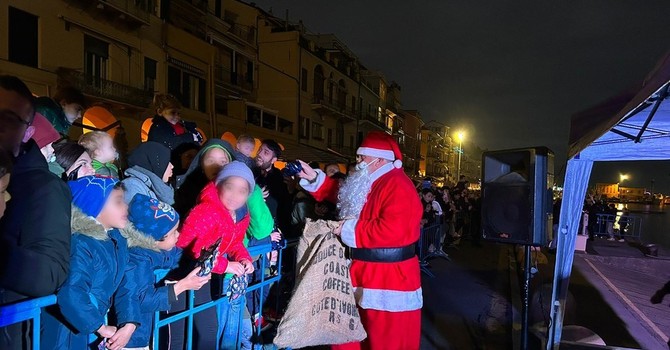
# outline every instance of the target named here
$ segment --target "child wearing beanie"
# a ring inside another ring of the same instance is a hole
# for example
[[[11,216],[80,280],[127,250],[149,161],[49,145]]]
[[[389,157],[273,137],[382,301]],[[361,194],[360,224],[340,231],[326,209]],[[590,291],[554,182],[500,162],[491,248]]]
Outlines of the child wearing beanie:
[[[228,293],[229,286],[223,284],[222,274],[231,274],[241,281],[254,270],[251,258],[243,243],[249,220],[247,201],[256,184],[251,170],[242,162],[234,161],[224,167],[213,182],[207,185],[201,193],[199,201],[185,220],[177,245],[185,250],[185,254],[192,259],[198,259],[202,250],[215,246],[218,240],[218,256],[212,270],[214,274],[210,290],[200,290],[195,292],[196,305],[211,301],[212,295],[223,296]],[[193,348],[204,349],[236,349],[240,346],[237,339],[240,318],[227,318],[227,313],[215,314],[217,310],[211,310],[211,313],[202,312],[195,316],[194,325],[196,332],[201,335],[196,341]],[[217,343],[216,329],[211,327],[213,320],[218,320],[218,332],[220,336]],[[231,303],[222,302],[220,310],[228,309]],[[244,296],[235,298],[235,302],[244,303]]]
[[[72,232],[69,275],[64,284],[57,293],[57,305],[44,316],[44,330],[43,339],[49,339],[42,343],[42,349],[83,349],[91,346],[124,347],[139,322],[136,318],[123,324],[109,325],[105,317],[111,305],[113,295],[119,290],[123,289],[122,281],[128,260],[128,252],[126,240],[120,232],[127,224],[127,206],[124,201],[124,192],[115,179],[91,176],[87,176],[68,183],[73,196],[71,226]]]
[[[47,119],[39,113],[36,113],[32,124],[34,127],[35,131],[32,138],[37,144],[41,152],[49,164],[55,162],[53,143],[61,139],[60,135]]]
[[[154,314],[158,311],[169,311],[182,293],[188,290],[198,290],[210,280],[211,274],[201,277],[197,275],[201,268],[196,268],[184,278],[175,282],[169,280],[169,272],[178,267],[181,251],[176,245],[178,238],[179,215],[170,205],[142,194],[136,194],[129,204],[129,225],[121,231],[127,239],[130,257],[124,277],[133,288],[126,288],[115,296],[115,302],[118,321],[124,323],[139,320],[140,326],[133,334],[126,348],[148,348],[151,340]],[[130,312],[138,310],[132,303],[139,303],[139,314],[134,316]]]

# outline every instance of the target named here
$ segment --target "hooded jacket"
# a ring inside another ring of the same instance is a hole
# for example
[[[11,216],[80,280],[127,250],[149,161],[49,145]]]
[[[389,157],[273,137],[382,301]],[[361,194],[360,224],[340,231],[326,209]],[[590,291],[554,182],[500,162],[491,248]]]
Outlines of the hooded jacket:
[[[124,274],[124,278],[127,282],[127,288],[117,294],[114,300],[116,307],[118,322],[122,324],[138,320],[140,325],[133,334],[126,348],[138,348],[148,346],[151,338],[154,315],[156,311],[169,311],[172,303],[177,301],[174,291],[174,284],[165,285],[165,277],[169,271],[177,268],[182,250],[176,247],[169,251],[160,250],[156,245],[156,240],[138,231],[131,223],[120,232],[127,238],[129,257],[129,261]]]
[[[61,135],[66,136],[69,134],[69,130],[72,125],[67,119],[62,107],[56,101],[51,98],[46,96],[35,98],[35,111],[43,115],[54,127]]]
[[[249,214],[246,207],[241,208],[236,211],[237,222],[234,222],[228,210],[224,207],[219,198],[217,188],[213,182],[205,187],[200,196],[200,203],[195,206],[186,219],[181,231],[177,246],[185,250],[192,259],[198,259],[202,250],[211,247],[220,237],[219,254],[212,273],[224,274],[228,265],[228,261],[252,260],[243,242],[249,223]]]
[[[155,115],[152,120],[152,124],[149,130],[148,136],[148,140],[160,143],[167,147],[172,151],[184,143],[192,143],[197,144],[202,140],[202,136],[196,129],[196,124],[192,122],[179,121],[185,129],[185,132],[181,135],[177,135],[172,124],[163,117],[159,115]],[[199,141],[195,141],[196,137]]]
[[[171,186],[163,182],[162,178],[167,168],[170,161],[170,152],[166,147],[158,143],[149,141],[141,144],[132,152],[128,159],[130,168],[125,171],[126,178],[122,181],[126,189],[125,197],[126,203],[130,203],[135,194],[141,193],[171,205],[174,203],[174,191]]]
[[[57,308],[44,318],[44,332],[43,339],[49,339],[42,348],[65,349],[84,349],[89,342],[89,336],[105,323],[105,316],[112,304],[112,298],[115,292],[122,293],[125,287],[122,282],[128,259],[127,242],[118,229],[106,230],[95,218],[85,215],[78,207],[73,207],[71,226],[72,234],[70,275],[57,294]],[[129,310],[128,313],[135,315],[137,311]]]
[[[244,156],[234,150],[228,142],[218,139],[213,139],[206,142],[193,160],[189,168],[185,174],[177,179],[177,189],[175,193],[175,203],[174,207],[181,217],[186,217],[189,212],[196,204],[198,197],[203,189],[211,182],[205,176],[201,166],[202,157],[209,150],[212,145],[218,145],[226,150],[234,159],[230,160],[239,160],[238,156]],[[244,241],[245,247],[250,239],[262,240],[269,237],[274,227],[274,221],[267,205],[263,197],[262,191],[257,184],[252,192],[247,203],[250,219],[250,223]]]
[[[0,304],[10,303],[31,297],[39,297],[53,294],[67,279],[70,263],[70,244],[71,236],[70,223],[71,213],[69,209],[72,198],[69,188],[62,180],[50,172],[47,163],[35,142],[31,140],[24,146],[24,152],[16,159],[8,191],[13,197],[8,203],[6,212],[0,222]]]

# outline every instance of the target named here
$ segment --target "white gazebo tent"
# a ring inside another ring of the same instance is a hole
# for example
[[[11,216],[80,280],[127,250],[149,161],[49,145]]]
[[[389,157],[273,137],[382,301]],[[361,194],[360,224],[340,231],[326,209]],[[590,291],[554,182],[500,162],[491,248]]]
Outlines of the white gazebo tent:
[[[557,252],[553,286],[551,316],[552,324],[550,329],[547,349],[558,349],[561,338],[565,305],[574,256],[575,242],[593,163],[599,161],[670,160],[670,101],[668,97],[670,82],[670,54],[666,54],[641,85],[631,91],[610,99],[597,106],[574,115],[571,121],[570,137],[561,211],[557,236]]]

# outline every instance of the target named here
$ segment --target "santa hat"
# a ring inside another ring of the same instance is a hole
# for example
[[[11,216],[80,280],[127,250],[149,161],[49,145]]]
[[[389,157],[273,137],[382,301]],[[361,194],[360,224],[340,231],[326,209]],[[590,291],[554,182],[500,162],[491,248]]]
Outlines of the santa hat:
[[[374,131],[367,134],[357,151],[358,156],[359,155],[369,156],[388,160],[392,161],[395,168],[402,168],[402,154],[397,143],[393,137],[386,133],[378,131]]]

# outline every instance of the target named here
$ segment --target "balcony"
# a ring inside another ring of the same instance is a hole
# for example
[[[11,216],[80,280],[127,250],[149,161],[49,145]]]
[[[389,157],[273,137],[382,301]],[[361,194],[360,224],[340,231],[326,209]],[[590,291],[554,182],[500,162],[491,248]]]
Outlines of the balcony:
[[[136,0],[98,0],[102,4],[108,6],[122,13],[123,14],[128,15],[148,25],[149,24],[150,14],[154,10],[150,7],[152,2],[147,0],[140,1]]]
[[[357,120],[355,110],[345,105],[340,104],[335,100],[331,100],[326,98],[322,96],[313,96],[312,104],[311,105],[313,110],[322,115],[329,115],[337,117],[346,121],[353,121]]]
[[[84,0],[65,0],[65,2],[79,9],[85,10],[96,17],[113,23],[118,27],[123,25],[127,25],[133,29],[140,26],[150,24],[150,15],[155,12],[151,1],[147,0],[100,0],[96,1]]]
[[[255,28],[239,24],[240,23],[227,23],[230,24],[230,29],[227,31],[232,34],[239,39],[246,43],[251,45],[255,45],[256,33]]]
[[[371,124],[376,127],[380,129],[382,131],[388,132],[389,130],[385,122],[378,119],[377,116],[371,113],[366,113],[361,119],[361,123],[366,123]]]
[[[233,72],[227,67],[219,65],[215,66],[215,83],[222,86],[231,88],[236,93],[244,92],[245,93],[251,93],[253,90],[253,82],[248,81],[246,74],[244,74]]]
[[[135,87],[93,76],[71,69],[61,67],[57,69],[58,81],[58,85],[66,85],[74,87],[82,91],[84,94],[107,100],[113,101],[136,106],[143,108],[147,108],[151,103],[153,96],[153,91],[150,91]]]

